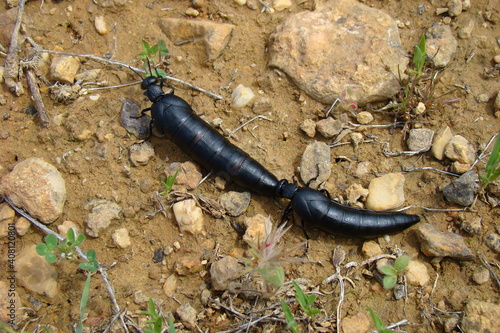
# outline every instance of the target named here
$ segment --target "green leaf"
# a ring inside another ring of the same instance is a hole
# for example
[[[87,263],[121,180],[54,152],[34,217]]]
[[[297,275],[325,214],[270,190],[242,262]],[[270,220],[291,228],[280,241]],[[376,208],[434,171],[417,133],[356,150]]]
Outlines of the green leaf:
[[[499,132],[496,139],[495,144],[492,151],[485,168],[485,175],[480,175],[482,182],[482,187],[484,188],[490,183],[496,180],[500,175],[500,132]]]
[[[296,321],[289,307],[284,300],[281,300],[281,305],[284,313],[285,319],[287,323],[287,329],[289,329],[294,333],[299,333]]]
[[[82,296],[80,306],[80,317],[76,330],[77,333],[81,333],[83,330],[83,320],[85,313],[86,306],[88,301],[90,287],[91,279],[91,275],[89,274],[88,273],[87,278],[83,289]]]
[[[394,264],[394,268],[397,272],[401,272],[405,270],[406,269],[410,262],[410,257],[406,255],[402,255],[395,260]]]
[[[83,234],[80,234],[77,238],[74,245],[77,246],[81,245],[86,238]]]
[[[384,289],[392,289],[395,285],[397,281],[397,276],[395,275],[385,275],[383,279],[383,285]]]
[[[397,275],[397,272],[395,268],[391,265],[385,265],[381,267],[380,266],[379,271],[382,273],[386,275]]]
[[[96,257],[96,251],[92,249],[90,249],[89,251],[88,249],[87,255],[88,261],[91,262],[95,261]]]
[[[67,232],[67,238],[70,242],[74,243],[75,241],[75,234],[73,228],[69,228]]]
[[[284,271],[282,267],[279,266],[277,267],[263,269],[260,271],[262,276],[265,281],[269,283],[273,286],[277,288],[281,286],[284,282]]]
[[[150,50],[151,48],[150,46],[146,41],[142,40],[142,47],[144,51],[145,54],[147,55],[151,54]]]
[[[53,249],[57,247],[58,243],[58,240],[56,236],[52,234],[50,234],[46,236],[45,241],[46,244],[49,249]]]
[[[167,322],[168,320],[169,329],[169,333],[175,333],[176,331],[173,319],[172,320],[172,316],[169,316]]]
[[[368,309],[373,320],[376,328],[378,332],[380,332],[386,328],[380,317],[378,315],[372,308],[368,307]]]
[[[47,244],[41,243],[36,246],[36,251],[39,255],[44,256],[48,253],[49,253],[49,250],[46,245]]]
[[[154,55],[154,54],[158,53],[158,45],[156,44],[152,46],[150,50],[150,55]]]
[[[53,263],[57,261],[57,256],[55,254],[51,253],[47,253],[45,256],[46,261],[49,263]]]
[[[299,304],[306,314],[312,318],[314,317],[314,315],[320,312],[320,310],[316,308],[311,307],[311,306],[314,302],[316,299],[317,295],[311,295],[307,296],[297,283],[294,281],[292,281],[296,294],[297,302],[298,300]]]

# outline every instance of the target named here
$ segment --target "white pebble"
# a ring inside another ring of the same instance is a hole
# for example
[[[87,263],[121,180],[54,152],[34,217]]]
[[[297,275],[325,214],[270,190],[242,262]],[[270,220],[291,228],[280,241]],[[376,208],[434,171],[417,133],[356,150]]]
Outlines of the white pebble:
[[[95,17],[95,21],[94,22],[96,30],[100,35],[104,35],[108,33],[108,31],[105,19],[104,20],[104,16],[100,15]]]
[[[201,208],[196,205],[196,201],[194,199],[190,199],[175,203],[172,208],[174,212],[175,218],[179,226],[181,232],[185,232],[191,234],[197,234],[203,231],[204,220]]]
[[[251,89],[251,88],[244,87],[241,83],[235,89],[232,94],[233,103],[232,104],[233,107],[243,107],[249,103],[255,96],[255,95]]]

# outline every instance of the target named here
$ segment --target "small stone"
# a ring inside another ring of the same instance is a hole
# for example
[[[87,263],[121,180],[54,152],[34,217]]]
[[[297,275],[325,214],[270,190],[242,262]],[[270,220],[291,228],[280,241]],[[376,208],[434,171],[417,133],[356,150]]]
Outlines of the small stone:
[[[353,173],[353,176],[357,178],[361,178],[371,172],[371,163],[367,161],[363,161],[363,162],[358,163]]]
[[[467,172],[471,167],[471,165],[469,164],[464,164],[460,163],[457,161],[456,161],[452,163],[451,168],[451,172],[458,174],[463,174]]]
[[[166,280],[163,285],[163,291],[167,297],[173,297],[174,294],[176,289],[177,281],[175,274],[171,274]]]
[[[406,295],[405,285],[400,283],[396,283],[393,289],[394,294],[394,298],[397,300],[404,298]]]
[[[469,0],[462,0],[462,10],[465,11],[469,10],[471,7],[471,1]]]
[[[466,246],[464,239],[460,235],[450,232],[441,232],[428,223],[421,223],[417,230],[417,234],[419,238],[421,246],[421,250],[426,256],[443,257],[449,257],[464,260],[472,260],[476,258],[476,254]]]
[[[238,278],[243,274],[243,267],[239,264],[238,260],[231,256],[227,256],[213,263],[210,268],[210,274],[212,283],[214,290],[222,291],[227,289],[229,283]]]
[[[273,108],[272,104],[270,99],[266,97],[262,97],[257,99],[256,99],[254,103],[253,102],[252,110],[255,114],[260,115],[262,115],[271,112]]]
[[[131,242],[128,230],[125,228],[121,228],[116,230],[115,230],[112,236],[112,238],[114,242],[118,247],[123,249],[131,246]]]
[[[301,159],[300,170],[300,175],[303,182],[312,188],[316,188],[323,182],[327,181],[331,174],[331,154],[330,149],[326,143],[315,141],[308,145],[305,149]]]
[[[244,219],[244,223],[246,227],[246,230],[243,239],[247,244],[252,245],[258,245],[259,241],[263,241],[269,233],[272,228],[272,223],[270,218],[259,214],[252,217]]]
[[[468,302],[465,308],[465,315],[462,319],[460,329],[464,332],[468,332],[472,333],[479,332],[483,333],[492,332],[498,332],[498,321],[500,317],[500,307],[499,303],[487,302],[473,299]],[[497,326],[497,330],[493,328]]]
[[[354,132],[350,134],[351,141],[355,149],[362,143],[363,143],[364,139],[362,134]]]
[[[495,253],[500,253],[500,235],[496,234],[497,233],[494,233],[487,235],[484,240],[485,240],[485,244]]]
[[[197,234],[203,232],[204,222],[203,214],[201,208],[196,205],[196,201],[193,199],[190,199],[175,203],[172,207],[175,217],[181,232],[191,234]]]
[[[192,190],[196,188],[200,182],[203,177],[198,166],[192,162],[188,161],[183,163],[175,162],[170,164],[165,168],[164,173],[167,177],[172,176],[177,172],[177,176],[175,180],[175,184],[178,185],[185,186],[188,190]]]
[[[230,191],[220,196],[219,200],[222,206],[226,211],[230,215],[234,217],[239,216],[245,212],[250,204],[251,196],[250,192],[240,192]]]
[[[185,303],[179,307],[176,311],[177,316],[178,316],[183,324],[187,328],[193,331],[196,327],[197,317],[197,312],[189,303]]]
[[[200,300],[202,305],[205,306],[207,305],[209,301],[212,296],[212,292],[208,289],[203,289],[200,296]]]
[[[1,205],[0,203],[0,238],[6,237],[8,236],[10,231],[13,232],[15,228],[14,219],[15,215],[15,211],[10,207],[10,205],[6,203],[2,203]],[[11,233],[11,236],[15,236],[15,233]]]
[[[174,267],[175,272],[179,275],[184,276],[197,273],[198,272],[202,269],[202,265],[200,259],[196,257],[192,256],[184,256],[186,257],[182,257],[175,262]]]
[[[427,268],[425,264],[417,260],[411,260],[406,270],[405,274],[409,284],[417,286],[422,287],[428,284],[430,280],[430,277]]]
[[[199,16],[200,13],[199,12],[197,9],[190,7],[185,11],[185,14],[186,16],[195,17]]]
[[[459,28],[457,30],[459,38],[464,39],[468,39],[472,37],[472,32],[474,28],[475,24],[474,20],[470,19],[467,23],[463,25]]]
[[[255,95],[250,88],[245,87],[241,84],[239,84],[235,89],[232,94],[231,96],[232,96],[233,101],[231,105],[234,107],[238,108],[246,106],[255,96]]]
[[[431,149],[432,142],[434,135],[434,131],[429,129],[410,129],[409,137],[407,141],[408,147],[410,151],[418,151],[425,152]]]
[[[134,303],[138,305],[146,303],[149,301],[149,297],[148,297],[140,290],[135,292],[134,293]]]
[[[357,119],[358,123],[365,125],[368,124],[372,122],[374,118],[372,114],[371,113],[366,111],[361,111],[363,112],[359,112],[356,116],[356,121]]]
[[[449,141],[445,148],[444,155],[453,161],[457,161],[463,164],[472,164],[475,159],[476,152],[474,148],[467,139],[460,135],[455,135]]]
[[[353,316],[348,316],[342,319],[342,333],[365,333],[369,331],[370,326],[371,322],[368,317],[365,313],[359,313]]]
[[[346,190],[347,200],[350,205],[354,205],[360,208],[363,208],[359,206],[361,205],[359,201],[360,201],[364,202],[369,194],[369,190],[362,187],[361,185],[357,184],[351,184]]]
[[[57,56],[52,59],[50,69],[50,75],[52,79],[61,83],[66,83],[73,84],[75,76],[78,71],[80,67],[80,62],[75,58],[71,56]]]
[[[20,285],[24,287],[28,290],[50,298],[56,296],[58,292],[57,273],[55,267],[47,262],[44,257],[37,254],[35,245],[30,245],[23,249],[16,259],[16,276]]]
[[[436,15],[438,15],[438,16],[448,12],[448,8],[446,7],[440,7],[436,8]]]
[[[494,103],[494,108],[496,112],[500,111],[500,89],[497,93]],[[500,54],[498,57],[500,58]]]
[[[58,225],[57,228],[59,234],[65,236],[70,228],[72,228],[77,238],[80,233],[78,226],[73,222],[68,220],[64,220],[62,224]]]
[[[490,273],[488,269],[487,268],[483,268],[478,271],[474,273],[472,277],[473,281],[479,285],[487,283],[490,279]]]
[[[101,35],[105,35],[109,32],[108,31],[106,23],[104,16],[100,15],[98,16],[96,16],[95,19],[94,24],[97,32]]]
[[[25,218],[23,217],[19,217],[21,218],[18,218],[15,224],[16,231],[19,236],[24,236],[29,230],[31,226],[31,222]]]
[[[85,217],[85,223],[87,227],[86,234],[91,237],[98,237],[100,231],[107,228],[111,224],[111,220],[120,218],[121,207],[117,204],[106,200],[94,200],[84,206],[84,209],[92,211]]]
[[[47,224],[51,223],[57,219],[62,213],[66,197],[66,191],[65,182],[62,176],[54,166],[44,161],[40,158],[30,158],[18,163],[11,172],[2,178],[0,184],[0,193],[8,197],[15,206],[23,208],[32,216]]]
[[[438,23],[431,26],[426,33],[426,49],[428,56],[431,60],[434,65],[439,68],[445,67],[451,60],[456,51],[458,44],[449,25],[444,25]]]
[[[426,107],[424,103],[423,102],[419,102],[417,105],[417,106],[413,111],[415,115],[421,115],[425,113],[426,109]]]
[[[453,136],[451,129],[447,126],[438,131],[434,137],[432,146],[431,151],[432,156],[439,160],[443,160],[444,158],[444,154],[445,148],[446,146]]]
[[[120,121],[122,125],[127,131],[135,136],[139,139],[147,139],[150,135],[150,131],[151,117],[146,114],[141,117],[141,111],[139,105],[131,101],[127,98],[125,98],[120,113]]]
[[[481,217],[471,217],[462,215],[459,215],[459,220],[461,221],[460,228],[464,231],[472,235],[479,235],[481,232],[482,228],[481,221]]]
[[[382,254],[383,253],[381,248],[379,244],[376,242],[372,240],[363,243],[362,250],[363,256],[368,259],[369,258],[375,257]]]
[[[500,54],[496,54],[498,55],[495,55],[493,59],[496,64],[499,64],[500,62]],[[498,98],[498,93],[497,96]]]
[[[448,3],[448,13],[451,17],[455,17],[462,13],[462,0],[450,0]]]
[[[206,1],[204,0],[192,0],[191,2],[193,6],[194,7],[198,9],[202,8],[206,6]]]
[[[343,123],[338,120],[336,120],[330,117],[321,120],[316,123],[316,129],[322,136],[326,138],[330,138],[338,134],[342,131],[343,127]]]
[[[490,98],[489,94],[485,93],[484,93],[477,95],[475,98],[475,100],[479,103],[486,103],[488,102]]]
[[[316,123],[311,119],[306,119],[301,125],[300,123],[300,128],[308,137],[313,138],[316,134]]]
[[[449,184],[443,189],[443,193],[446,199],[451,202],[464,206],[470,206],[474,201],[475,190],[476,186],[477,174],[473,171],[469,171],[464,174],[457,179],[453,181]]]
[[[247,2],[247,0],[234,0],[235,3],[240,6],[244,6]]]
[[[278,12],[279,12],[283,11],[292,7],[292,1],[290,0],[274,0],[273,3],[273,8]]]
[[[134,166],[138,167],[139,166],[145,166],[154,155],[154,149],[149,141],[144,141],[140,143],[136,143],[132,144],[129,148],[130,160]]]
[[[404,195],[404,189],[403,189],[405,180],[404,175],[397,173],[392,173],[373,179],[370,183],[368,190],[370,191],[366,203],[366,208],[374,210],[387,210],[396,208],[402,206],[405,200]]]

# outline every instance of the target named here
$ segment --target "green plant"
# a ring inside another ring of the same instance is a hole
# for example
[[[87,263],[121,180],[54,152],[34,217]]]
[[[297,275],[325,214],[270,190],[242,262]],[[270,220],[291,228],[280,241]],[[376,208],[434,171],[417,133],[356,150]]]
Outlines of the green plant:
[[[497,179],[500,175],[500,132],[499,132],[496,139],[495,144],[492,151],[485,168],[485,173],[479,176],[482,182],[482,187],[483,189],[489,184]]]
[[[91,280],[91,274],[87,274],[87,277],[84,286],[82,294],[82,296],[80,304],[80,316],[79,321],[76,328],[76,332],[78,333],[82,333],[83,331],[83,320],[85,313],[86,306],[88,301],[90,288]]]
[[[75,248],[81,244],[85,240],[85,236],[81,234],[76,238],[73,228],[69,228],[67,232],[67,238],[61,241],[60,242],[54,234],[50,234],[45,237],[45,243],[41,243],[36,246],[36,252],[40,255],[45,257],[46,261],[50,263],[54,263],[57,259],[58,254],[65,259],[73,260],[74,256]]]
[[[172,175],[167,176],[167,178],[166,182],[161,181],[161,185],[164,187],[164,191],[160,192],[159,194],[163,196],[167,196],[170,192],[171,191],[176,179],[178,175],[179,169],[177,169],[175,173]]]
[[[79,267],[82,269],[87,270],[91,272],[96,272],[99,268],[99,263],[96,259],[96,251],[92,249],[87,251],[87,256],[88,262],[84,262],[79,264]]]
[[[407,267],[410,261],[410,257],[406,255],[402,255],[395,260],[393,265],[387,265],[380,267],[380,271],[385,275],[383,278],[383,286],[385,289],[389,289],[393,288],[397,281],[398,274],[404,271]]]
[[[414,48],[413,65],[414,63],[415,69],[416,70],[411,70],[407,71],[411,74],[415,74],[417,78],[421,76],[423,67],[424,67],[427,53],[426,52],[426,45],[425,34],[422,34],[419,42]]]
[[[368,309],[373,320],[377,331],[379,333],[389,333],[394,332],[386,327],[388,326],[385,326],[381,319],[378,315],[372,308],[368,307]]]
[[[149,297],[148,304],[148,311],[142,311],[142,314],[149,315],[150,319],[146,321],[148,327],[143,331],[146,333],[160,333],[163,331],[163,327],[164,319],[159,313],[153,300]],[[176,332],[173,320],[170,316],[168,319],[169,331],[170,333],[174,333]]]
[[[312,307],[312,306],[316,299],[317,295],[313,294],[308,296],[304,292],[300,287],[295,281],[292,281],[295,290],[296,296],[296,298],[301,307],[306,314],[307,315],[313,319],[316,314],[320,312],[321,311],[317,308]]]
[[[169,53],[168,49],[166,48],[166,44],[164,40],[159,40],[156,44],[151,46],[147,42],[143,40],[142,45],[143,52],[139,53],[138,56],[143,62],[144,67],[147,76],[161,77],[165,77],[166,73],[164,69],[158,68],[154,68],[154,71],[151,66],[155,67],[155,64],[161,64],[165,61],[163,60],[168,57]],[[158,54],[158,61],[156,62],[154,61],[154,57]]]
[[[303,243],[293,247],[284,247],[279,244],[280,240],[290,227],[286,228],[286,224],[283,224],[278,227],[273,226],[270,230],[266,230],[266,234],[263,240],[260,240],[256,243],[249,242],[251,255],[252,253],[252,258],[244,258],[243,260],[245,263],[249,272],[259,273],[267,284],[268,290],[280,287],[284,281],[284,271],[281,265],[284,262],[293,262],[302,261],[302,259],[290,257],[291,253],[303,245]]]
[[[291,330],[294,333],[299,333],[298,327],[294,317],[287,303],[283,300],[281,300],[281,304],[287,324],[287,329]]]

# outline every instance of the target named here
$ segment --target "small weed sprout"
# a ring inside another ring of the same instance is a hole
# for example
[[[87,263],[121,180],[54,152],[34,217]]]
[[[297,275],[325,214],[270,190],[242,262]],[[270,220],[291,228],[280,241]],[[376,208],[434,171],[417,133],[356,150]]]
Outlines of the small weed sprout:
[[[492,182],[496,180],[500,175],[500,132],[499,132],[496,139],[495,144],[492,150],[492,152],[489,158],[485,168],[485,173],[479,176],[481,180],[483,189]]]
[[[395,260],[393,265],[386,265],[381,267],[380,270],[384,275],[383,280],[383,287],[386,289],[391,289],[396,285],[398,275],[404,271],[407,267],[410,261],[410,257],[406,255],[402,255]]]
[[[150,298],[149,297],[148,304],[148,310],[146,311],[142,311],[142,314],[146,315],[150,317],[151,318],[145,322],[148,324],[148,327],[144,329],[144,333],[161,333],[163,328],[163,318],[158,312],[155,305],[154,301]]]
[[[303,245],[303,243],[293,247],[285,247],[278,244],[285,233],[289,230],[284,223],[278,227],[273,226],[271,230],[267,231],[263,241],[258,241],[258,244],[250,243],[250,251],[252,255],[252,258],[244,258],[243,260],[247,267],[247,271],[260,274],[266,283],[269,291],[279,288],[284,283],[284,271],[280,264],[287,262],[293,262],[304,261],[299,258],[290,257],[290,254]]]
[[[290,330],[294,333],[299,333],[299,331],[297,323],[287,303],[283,300],[281,300],[281,305],[284,313],[285,319],[287,323],[287,327],[286,328]]]
[[[378,315],[372,308],[368,307],[368,309],[373,320],[377,331],[379,333],[391,333],[394,332],[386,327],[388,326],[386,326]]]
[[[310,295],[306,295],[299,285],[294,281],[292,281],[295,290],[296,296],[296,298],[301,307],[306,314],[314,320],[314,316],[320,312],[321,311],[317,308],[312,307],[312,306],[316,299],[317,295],[315,294]]]
[[[67,232],[67,237],[63,240],[59,242],[55,235],[50,234],[45,237],[45,243],[41,243],[36,246],[36,251],[39,255],[44,256],[48,263],[54,263],[57,259],[58,255],[64,259],[73,260],[74,258],[75,247],[79,246],[85,239],[85,235],[80,234],[77,238],[73,229],[74,228],[69,228]]]
[[[158,193],[163,196],[168,196],[173,186],[178,175],[179,169],[177,169],[175,173],[173,175],[167,176],[167,178],[166,182],[161,181],[161,185],[165,188],[164,189],[162,192]]]
[[[169,52],[167,48],[164,40],[159,40],[156,44],[151,46],[147,42],[143,40],[142,43],[142,47],[143,51],[137,55],[143,62],[147,77],[148,76],[161,77],[165,77],[166,73],[164,69],[160,68],[156,68],[154,69],[150,67],[156,64],[163,65],[167,66],[166,59],[168,58]],[[158,60],[159,61],[155,62],[154,57],[158,54]]]

